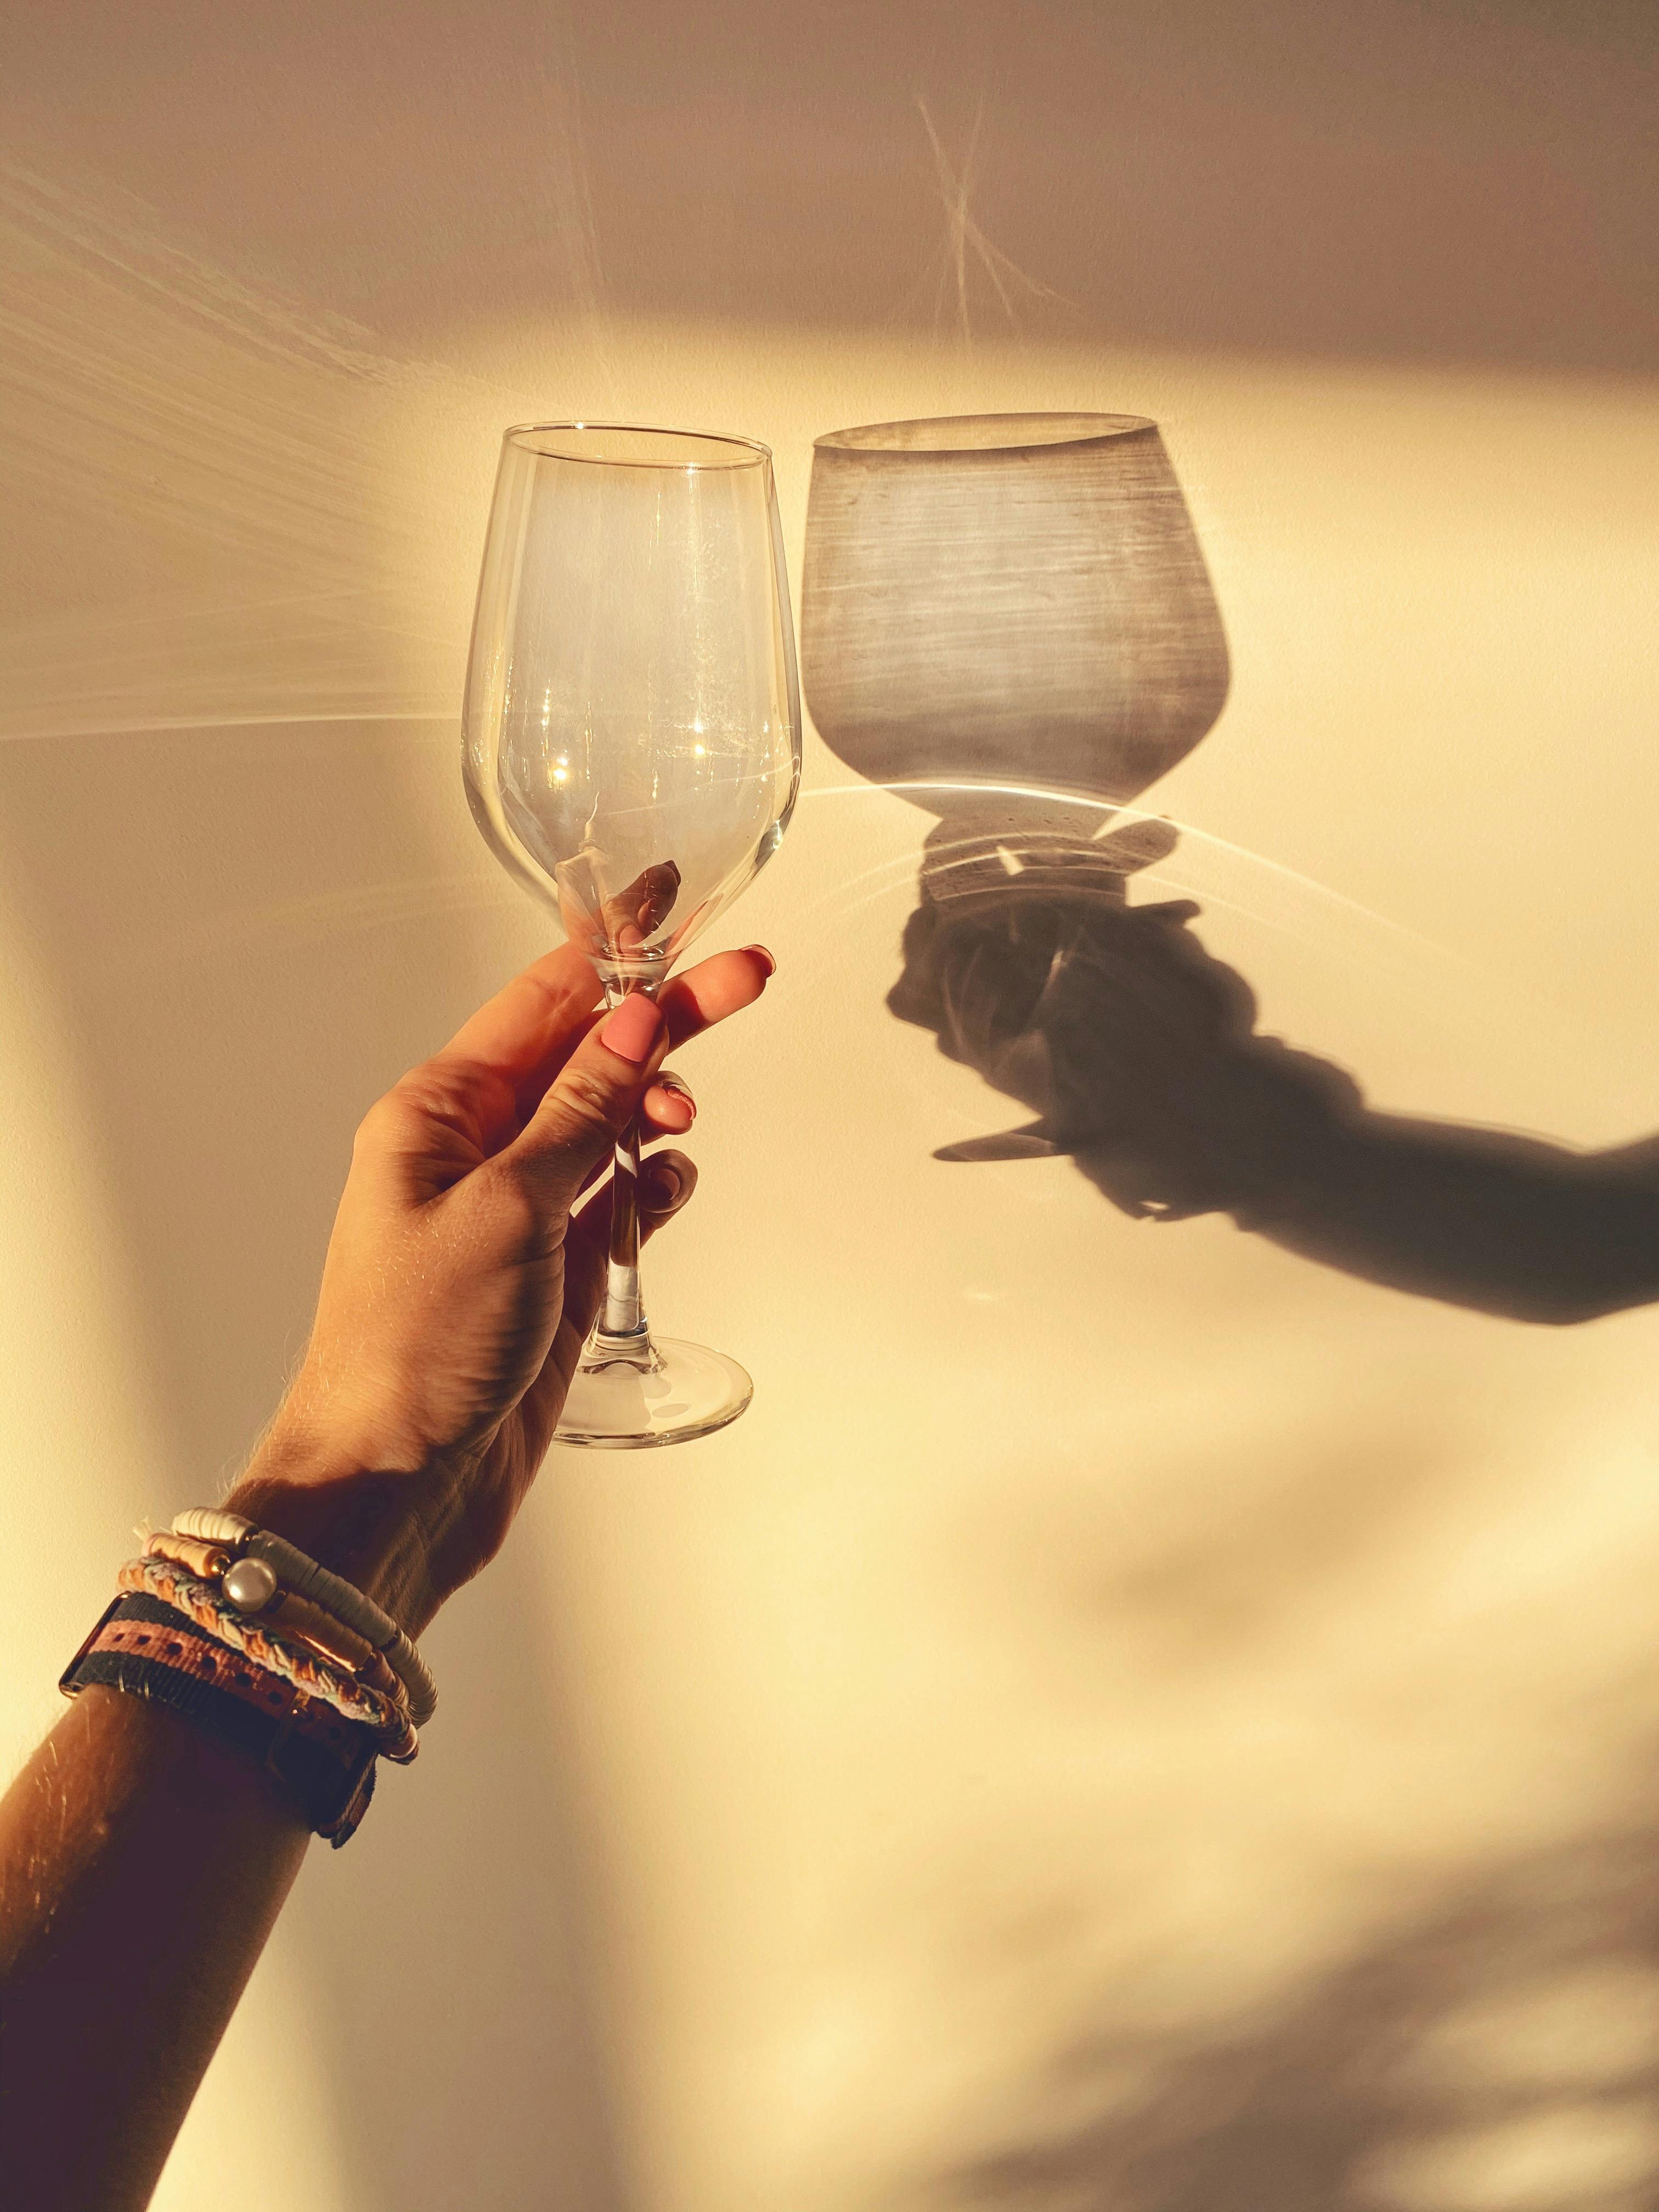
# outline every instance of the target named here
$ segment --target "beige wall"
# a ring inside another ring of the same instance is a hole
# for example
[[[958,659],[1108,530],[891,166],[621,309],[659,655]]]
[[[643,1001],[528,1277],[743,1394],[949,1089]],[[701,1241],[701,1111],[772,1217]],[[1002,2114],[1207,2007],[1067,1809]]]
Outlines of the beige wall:
[[[495,437],[507,421],[583,410],[743,429],[772,442],[797,575],[811,436],[846,422],[975,408],[1129,408],[1158,416],[1191,499],[1230,633],[1234,691],[1217,729],[1149,798],[1183,833],[1149,886],[1198,898],[1203,943],[1250,981],[1265,1028],[1352,1070],[1376,1104],[1612,1145],[1659,1123],[1652,878],[1659,405],[1640,102],[1655,41],[1638,9],[1373,6],[1347,10],[1016,9],[845,15],[559,22],[521,10],[57,11],[9,73],[11,165],[0,182],[5,685],[0,701],[0,1475],[8,1504],[0,1735],[21,1756],[137,1519],[207,1497],[264,1419],[296,1346],[356,1115],[544,935],[473,835],[459,789],[455,706]],[[757,1399],[730,1432],[641,1466],[556,1453],[511,1551],[432,1632],[445,1712],[352,1851],[313,1864],[162,2186],[167,2212],[217,2204],[235,2145],[262,2146],[247,2209],[553,2205],[580,2212],[850,2212],[868,2206],[1637,2212],[1659,2176],[1653,1578],[1659,1555],[1651,1310],[1550,1331],[1407,1297],[1297,1259],[1215,1217],[1160,1226],[1115,1212],[1066,1160],[947,1165],[932,1152],[1018,1116],[885,1010],[925,817],[853,781],[810,733],[805,795],[780,860],[729,920],[782,963],[760,1014],[697,1049],[699,1202],[652,1262],[658,1314],[743,1356]],[[1010,331],[970,234],[941,198],[917,93],[958,170],[984,94],[972,216],[1030,278]]]

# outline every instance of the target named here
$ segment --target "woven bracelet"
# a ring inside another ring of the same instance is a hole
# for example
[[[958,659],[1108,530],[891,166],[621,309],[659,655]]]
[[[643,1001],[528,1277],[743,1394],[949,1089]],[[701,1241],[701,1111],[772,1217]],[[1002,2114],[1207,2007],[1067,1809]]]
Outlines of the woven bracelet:
[[[387,1613],[344,1578],[331,1572],[287,1540],[221,1509],[197,1508],[175,1516],[173,1534],[210,1547],[222,1546],[269,1565],[274,1576],[300,1595],[319,1605],[379,1650],[405,1687],[415,1726],[423,1727],[437,1707],[437,1684],[410,1638]]]
[[[213,1588],[171,1561],[154,1555],[130,1561],[118,1571],[118,1584],[125,1592],[147,1591],[185,1615],[220,1643],[242,1652],[256,1665],[283,1677],[375,1734],[382,1754],[402,1765],[412,1762],[418,1752],[418,1736],[408,1714],[381,1692],[354,1679],[349,1673],[300,1644],[237,1613]]]
[[[234,1563],[228,1550],[167,1531],[155,1531],[145,1538],[144,1556],[161,1556],[207,1582],[219,1583],[220,1593],[244,1616],[256,1612],[262,1626],[273,1626],[349,1670],[358,1679],[387,1696],[404,1711],[410,1711],[407,1690],[393,1673],[384,1655],[324,1607],[280,1588],[268,1604],[251,1608],[224,1581]]]
[[[374,1793],[378,1745],[371,1731],[204,1632],[177,1608],[147,1593],[117,1595],[64,1673],[59,1686],[69,1698],[97,1685],[162,1706],[272,1774],[292,1795],[308,1826],[338,1849],[356,1832]]]

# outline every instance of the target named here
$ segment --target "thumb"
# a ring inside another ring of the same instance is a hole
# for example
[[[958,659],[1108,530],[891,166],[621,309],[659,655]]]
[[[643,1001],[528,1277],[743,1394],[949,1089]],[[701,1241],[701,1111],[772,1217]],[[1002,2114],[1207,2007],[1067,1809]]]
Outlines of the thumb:
[[[502,1164],[535,1180],[544,1198],[567,1207],[574,1201],[591,1172],[604,1161],[635,1111],[665,1054],[668,1041],[664,1016],[654,1000],[642,991],[633,991],[594,1025],[560,1071],[520,1135],[501,1158]]]

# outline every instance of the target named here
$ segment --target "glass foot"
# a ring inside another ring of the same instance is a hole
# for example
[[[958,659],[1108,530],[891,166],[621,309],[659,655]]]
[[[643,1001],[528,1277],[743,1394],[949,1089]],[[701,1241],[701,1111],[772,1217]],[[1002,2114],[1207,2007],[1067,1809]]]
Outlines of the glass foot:
[[[554,1439],[556,1443],[607,1449],[640,1449],[671,1444],[709,1434],[737,1418],[747,1407],[754,1391],[751,1377],[737,1362],[711,1349],[671,1339],[659,1339],[645,1352],[607,1352],[592,1340],[568,1395]]]

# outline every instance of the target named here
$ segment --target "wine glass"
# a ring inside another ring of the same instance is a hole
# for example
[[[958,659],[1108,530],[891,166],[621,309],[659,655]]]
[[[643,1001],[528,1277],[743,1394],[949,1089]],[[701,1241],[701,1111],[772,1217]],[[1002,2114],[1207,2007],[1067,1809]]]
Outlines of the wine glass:
[[[464,780],[475,822],[503,865],[553,910],[565,935],[592,960],[611,1005],[635,989],[655,995],[681,951],[741,891],[778,847],[796,799],[801,762],[800,708],[787,575],[769,449],[745,438],[577,422],[520,426],[505,433],[482,569],[464,710]],[[617,1146],[610,1259],[604,1301],[556,1431],[562,1443],[620,1448],[665,1445],[710,1432],[741,1413],[753,1393],[750,1376],[732,1358],[700,1346],[652,1336],[639,1283],[638,1122]]]

